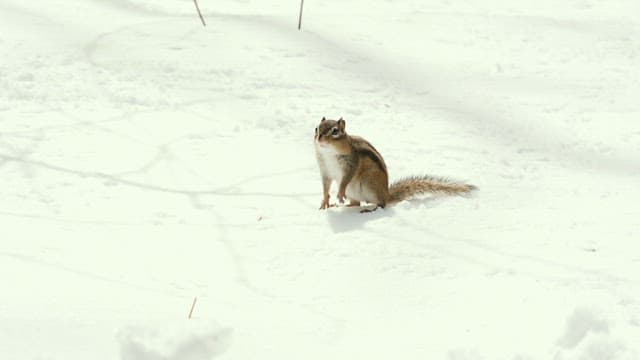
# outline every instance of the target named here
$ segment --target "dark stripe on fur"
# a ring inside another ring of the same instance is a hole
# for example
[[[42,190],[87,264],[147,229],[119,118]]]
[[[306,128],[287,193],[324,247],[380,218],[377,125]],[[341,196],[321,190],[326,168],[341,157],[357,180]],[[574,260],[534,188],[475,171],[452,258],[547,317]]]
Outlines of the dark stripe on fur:
[[[368,157],[372,160],[386,173],[387,171],[386,166],[384,162],[377,152],[373,152],[376,150],[375,149],[371,150],[364,148],[358,150],[359,153]]]
[[[383,159],[381,155],[374,146],[371,145],[368,141],[363,138],[356,136],[351,136],[351,143],[355,151],[370,158],[372,160],[387,174],[387,169]]]

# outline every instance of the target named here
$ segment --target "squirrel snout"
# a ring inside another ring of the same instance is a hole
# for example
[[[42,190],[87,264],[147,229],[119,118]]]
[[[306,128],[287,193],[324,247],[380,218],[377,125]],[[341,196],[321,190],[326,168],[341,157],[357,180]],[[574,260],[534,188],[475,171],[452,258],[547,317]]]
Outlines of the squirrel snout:
[[[315,139],[315,144],[317,149],[324,151],[329,150],[327,149],[331,148],[331,144],[325,139],[319,137]]]

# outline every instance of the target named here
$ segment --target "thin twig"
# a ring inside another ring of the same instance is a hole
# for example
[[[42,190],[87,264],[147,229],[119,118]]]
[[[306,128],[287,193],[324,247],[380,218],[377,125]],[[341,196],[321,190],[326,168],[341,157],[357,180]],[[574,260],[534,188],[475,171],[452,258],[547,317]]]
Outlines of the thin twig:
[[[301,0],[301,3],[299,17],[298,30],[302,29],[301,28],[302,17],[303,9],[304,0]]]
[[[191,319],[192,317],[193,312],[197,301],[197,297],[194,297],[194,298],[189,314],[188,318]]]
[[[198,5],[197,0],[194,0],[194,3],[200,18],[203,25],[204,26],[206,26],[206,24],[202,14]]]

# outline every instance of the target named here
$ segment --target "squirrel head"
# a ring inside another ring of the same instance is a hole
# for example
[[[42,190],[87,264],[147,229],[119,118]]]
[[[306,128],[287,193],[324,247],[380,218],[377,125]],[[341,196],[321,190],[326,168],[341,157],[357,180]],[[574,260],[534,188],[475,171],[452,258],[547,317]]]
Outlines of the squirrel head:
[[[346,123],[342,117],[338,120],[330,120],[323,117],[321,121],[315,130],[315,141],[318,145],[323,146],[331,146],[343,141],[346,140],[347,135],[345,131],[345,127]]]

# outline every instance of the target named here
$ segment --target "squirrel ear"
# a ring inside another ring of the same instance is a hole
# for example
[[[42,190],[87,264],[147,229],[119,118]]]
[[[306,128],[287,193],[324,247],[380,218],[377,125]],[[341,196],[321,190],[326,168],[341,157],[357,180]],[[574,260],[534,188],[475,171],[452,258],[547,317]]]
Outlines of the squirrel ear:
[[[324,116],[321,120],[321,122],[327,121],[326,120],[326,119]]]
[[[346,123],[344,119],[341,117],[338,121],[338,126],[340,129],[344,131]]]

